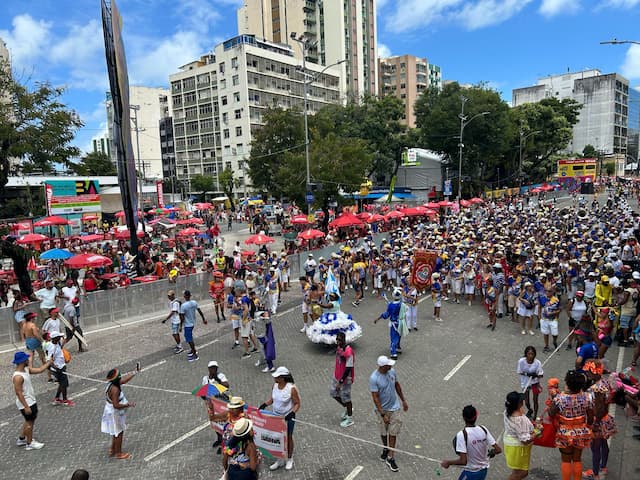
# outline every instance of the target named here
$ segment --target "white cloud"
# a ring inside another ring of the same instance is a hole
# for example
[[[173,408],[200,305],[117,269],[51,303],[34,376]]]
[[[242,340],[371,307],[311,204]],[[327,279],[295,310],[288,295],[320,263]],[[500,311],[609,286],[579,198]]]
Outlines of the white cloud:
[[[93,61],[98,53],[102,54],[104,47],[104,42],[102,34],[102,24],[94,19],[89,21],[86,25],[72,25],[64,38],[54,44],[51,49],[51,60],[54,62],[59,62],[67,64],[75,64],[80,62]]]
[[[579,10],[581,6],[580,0],[542,0],[542,2],[539,9],[539,13],[547,17],[552,17],[560,14],[573,13]]]
[[[52,24],[43,20],[36,20],[28,14],[22,14],[13,18],[12,23],[13,29],[10,31],[4,30],[0,30],[0,35],[6,42],[10,52],[12,64],[14,68],[21,68],[32,67],[39,58],[44,55],[50,44],[50,31]]]
[[[478,0],[467,2],[463,0],[408,0],[396,3],[394,12],[388,17],[387,26],[392,32],[402,32],[412,30],[442,21],[459,23],[469,30],[477,29],[500,23],[514,16],[524,9],[533,0]]]
[[[630,8],[634,7],[639,4],[640,4],[640,0],[606,0],[600,5],[603,7],[626,8]]]
[[[631,45],[627,51],[624,62],[621,68],[621,74],[626,77],[630,79],[640,79],[640,45],[634,45]]]
[[[391,56],[392,54],[390,48],[386,45],[382,43],[378,42],[377,47],[378,58],[386,58]]]

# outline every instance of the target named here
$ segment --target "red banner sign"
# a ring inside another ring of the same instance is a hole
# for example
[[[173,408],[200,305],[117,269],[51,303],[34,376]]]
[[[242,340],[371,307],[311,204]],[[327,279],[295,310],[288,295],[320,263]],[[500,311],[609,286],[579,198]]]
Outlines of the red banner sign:
[[[53,186],[49,184],[45,184],[46,194],[46,202],[47,202],[46,206],[47,216],[51,215],[51,206],[53,195]]]
[[[156,187],[157,193],[158,205],[160,208],[164,208],[163,191],[163,185],[162,181],[156,181]]]
[[[414,257],[413,268],[411,274],[411,280],[418,290],[423,290],[430,287],[431,281],[431,275],[434,269],[436,260],[438,254],[434,251],[416,250],[414,253]]]

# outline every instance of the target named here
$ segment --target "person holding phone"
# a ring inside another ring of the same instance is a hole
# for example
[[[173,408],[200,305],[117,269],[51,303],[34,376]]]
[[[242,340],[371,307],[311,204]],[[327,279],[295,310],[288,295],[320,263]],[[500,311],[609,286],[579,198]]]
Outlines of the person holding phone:
[[[131,454],[122,452],[123,435],[126,428],[126,409],[135,407],[135,403],[127,400],[122,391],[122,386],[130,381],[140,370],[140,366],[138,362],[135,371],[126,374],[122,377],[119,369],[115,368],[109,371],[106,379],[108,383],[105,392],[105,406],[103,412],[101,424],[101,431],[110,435],[112,439],[111,445],[108,451],[109,456],[113,456],[117,459],[127,459],[131,458]]]

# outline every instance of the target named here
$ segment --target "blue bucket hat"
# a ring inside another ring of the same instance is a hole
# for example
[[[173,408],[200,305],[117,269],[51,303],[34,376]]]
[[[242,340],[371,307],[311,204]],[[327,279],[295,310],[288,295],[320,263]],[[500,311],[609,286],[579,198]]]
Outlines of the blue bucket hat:
[[[21,351],[17,351],[14,355],[13,364],[18,365],[24,363],[28,361],[30,357],[27,353]]]

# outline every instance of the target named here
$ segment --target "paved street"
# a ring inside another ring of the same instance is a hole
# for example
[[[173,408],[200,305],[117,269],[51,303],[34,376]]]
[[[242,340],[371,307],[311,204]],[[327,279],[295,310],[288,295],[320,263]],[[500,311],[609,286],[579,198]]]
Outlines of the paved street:
[[[68,371],[75,374],[101,379],[112,366],[132,369],[136,361],[149,368],[124,389],[127,397],[138,405],[128,412],[129,428],[125,436],[125,449],[135,456],[128,462],[107,459],[108,436],[100,433],[100,419],[104,401],[104,384],[72,378],[70,392],[77,401],[75,409],[49,405],[54,389],[43,374],[34,380],[41,410],[35,429],[35,438],[46,443],[44,450],[28,452],[14,445],[20,421],[10,390],[10,354],[2,354],[4,399],[0,413],[0,443],[5,446],[4,478],[55,476],[66,479],[76,467],[89,469],[93,478],[135,479],[143,472],[147,478],[162,479],[185,478],[217,478],[221,458],[211,450],[212,432],[205,426],[206,415],[201,400],[184,393],[160,392],[135,388],[141,386],[189,392],[200,383],[208,360],[216,359],[230,379],[232,391],[256,406],[267,398],[273,379],[253,366],[256,356],[240,361],[240,351],[231,349],[230,324],[197,325],[196,332],[201,360],[190,365],[184,355],[173,355],[167,326],[155,322],[89,336],[91,351],[74,357]],[[497,436],[502,430],[502,409],[505,393],[519,387],[514,365],[529,342],[542,350],[541,335],[521,337],[518,327],[502,318],[495,333],[485,329],[484,311],[478,306],[447,304],[443,307],[443,325],[430,321],[431,300],[426,298],[419,307],[420,329],[403,340],[404,352],[396,367],[409,404],[398,448],[421,456],[434,458],[453,457],[451,439],[461,425],[460,413],[463,406],[472,402],[480,411],[479,421]],[[340,407],[326,394],[333,365],[333,355],[327,348],[311,344],[299,330],[300,320],[297,290],[288,295],[274,324],[278,355],[277,363],[290,367],[302,395],[302,408],[298,419],[331,429],[336,434],[305,425],[296,425],[296,466],[292,472],[262,470],[262,478],[342,479],[362,465],[358,478],[437,478],[437,463],[401,453],[397,455],[400,473],[394,474],[378,459],[379,449],[357,440],[379,441],[367,379],[378,355],[388,353],[387,327],[382,322],[374,326],[372,321],[386,304],[369,296],[357,310],[350,305],[351,292],[345,297],[345,307],[364,328],[364,335],[356,344],[356,381],[353,392],[356,424],[346,430],[339,427]],[[532,479],[559,479],[559,453],[555,450],[534,448]],[[622,438],[632,434],[619,414],[621,433],[613,439],[610,478],[619,478]],[[574,359],[574,353],[561,350],[545,367],[545,375],[562,377]],[[503,458],[495,458],[489,478],[504,478],[508,475]],[[470,358],[447,381],[443,380],[468,354]],[[456,469],[441,472],[441,478],[457,478]],[[619,348],[613,347],[609,358],[617,363]],[[625,363],[629,361],[630,350],[625,350]],[[211,320],[210,307],[204,311]],[[356,438],[347,438],[337,434],[347,434]]]

